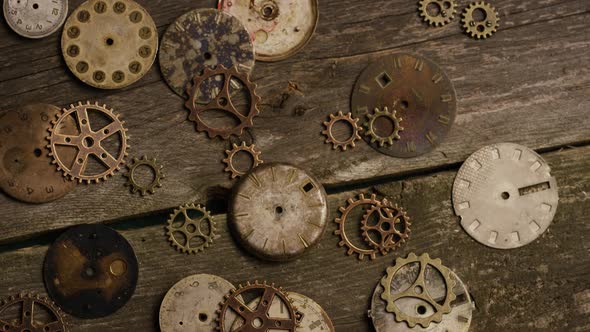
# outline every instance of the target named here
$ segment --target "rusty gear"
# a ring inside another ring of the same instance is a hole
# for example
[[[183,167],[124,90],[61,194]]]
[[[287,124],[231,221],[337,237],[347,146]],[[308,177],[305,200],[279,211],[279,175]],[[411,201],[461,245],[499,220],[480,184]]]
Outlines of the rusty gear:
[[[155,159],[149,159],[144,155],[141,159],[133,158],[133,164],[127,164],[128,172],[123,175],[128,178],[128,182],[125,185],[130,187],[133,194],[139,192],[143,196],[147,194],[154,194],[156,188],[162,187],[161,181],[164,177],[162,170],[163,166],[158,166]],[[152,182],[146,185],[141,185],[136,181],[135,176],[135,172],[137,168],[142,166],[149,167],[153,171],[154,177]]]
[[[85,182],[90,184],[93,180],[97,183],[113,175],[125,163],[124,159],[127,155],[128,144],[127,130],[123,127],[124,123],[114,111],[103,105],[80,102],[76,105],[71,104],[69,109],[63,109],[61,114],[56,115],[57,119],[53,121],[47,139],[50,143],[46,146],[51,150],[49,156],[53,157],[52,163],[57,165],[57,169],[63,172],[64,176],[68,176],[72,179],[76,179],[80,183]],[[101,129],[94,131],[91,126],[88,110],[98,111],[112,122]],[[106,149],[101,146],[101,142],[115,134],[120,134],[120,144],[116,156],[111,155]],[[92,155],[102,163],[106,170],[96,174],[85,174],[89,159]],[[74,115],[78,126],[79,134],[64,134],[59,132],[69,117]],[[71,163],[63,159],[56,146],[64,146],[75,147],[78,151],[77,155]]]
[[[384,256],[391,250],[402,246],[410,236],[411,228],[410,230],[411,222],[405,210],[397,205],[392,205],[387,199],[383,199],[382,206],[374,206],[367,210],[363,218],[361,230],[363,231],[362,235],[365,240],[370,246],[379,250]],[[378,213],[379,218],[376,224],[372,225],[369,220],[374,213]],[[379,233],[379,241],[375,241],[370,235],[371,232]]]
[[[380,207],[383,203],[377,199],[375,194],[372,194],[370,198],[365,198],[364,194],[360,194],[357,200],[350,198],[347,200],[348,204],[346,208],[340,206],[341,217],[334,220],[338,224],[338,229],[333,233],[339,236],[341,240],[338,245],[341,247],[346,246],[348,249],[347,254],[351,255],[355,252],[358,256],[359,260],[363,260],[365,255],[369,256],[372,260],[376,258],[377,249],[373,248],[369,249],[364,249],[354,245],[349,239],[345,232],[345,225],[349,213],[355,208],[362,205],[368,205]]]
[[[293,306],[292,301],[284,292],[282,288],[275,287],[274,283],[269,285],[265,280],[262,284],[257,281],[253,283],[247,282],[245,286],[239,285],[238,289],[232,289],[229,294],[225,296],[225,300],[220,304],[220,308],[217,312],[218,329],[222,332],[227,332],[231,331],[231,327],[225,327],[226,316],[230,309],[244,321],[239,331],[246,332],[285,330],[286,331],[295,332],[297,325],[297,319],[296,308]],[[270,317],[269,310],[276,296],[285,304],[285,308],[289,315],[288,319]],[[259,302],[255,309],[250,308],[248,305],[240,300],[241,295],[249,292],[263,292]]]
[[[348,147],[354,148],[356,145],[356,141],[361,139],[360,133],[363,128],[358,125],[359,119],[353,118],[350,112],[345,115],[339,110],[338,115],[330,114],[330,121],[324,122],[326,129],[321,133],[327,137],[325,143],[332,144],[334,150],[340,148],[344,151],[346,151]],[[349,138],[343,141],[336,139],[332,132],[334,124],[340,121],[347,122],[352,129],[352,133]]]
[[[365,123],[366,130],[365,135],[370,136],[371,138],[371,143],[377,142],[381,148],[387,144],[389,146],[393,145],[394,140],[400,140],[400,132],[405,129],[400,125],[402,118],[397,118],[395,110],[389,111],[388,107],[384,107],[382,111],[376,107],[373,114],[367,114],[368,119]],[[383,137],[376,133],[375,129],[375,122],[382,117],[386,118],[391,121],[393,125],[392,132],[389,136]]]
[[[0,314],[4,318],[0,320],[0,331],[13,332],[11,331],[48,332],[67,332],[67,326],[62,312],[53,302],[46,298],[38,295],[26,294],[19,294],[0,301]],[[36,307],[41,307],[51,314],[52,317],[41,317],[47,319],[51,319],[51,321],[42,321],[36,320],[37,316],[35,311]],[[19,317],[12,317],[15,319],[8,321],[5,317],[8,311],[11,313],[17,311],[13,311],[12,307],[17,307],[20,313]]]
[[[167,222],[166,230],[168,238],[174,248],[182,253],[193,254],[203,251],[213,243],[216,233],[216,224],[209,211],[200,205],[190,204],[186,204],[175,210],[170,216]],[[187,211],[196,211],[202,216],[197,220],[191,219]],[[201,241],[200,245],[191,246],[191,241],[198,237]],[[204,232],[201,226],[204,222],[208,223],[209,228],[209,232]],[[181,220],[177,220],[180,216]],[[176,224],[180,221],[180,225]]]
[[[187,89],[189,98],[185,105],[190,111],[189,120],[196,123],[196,130],[200,132],[206,132],[210,138],[219,137],[227,139],[232,135],[240,136],[245,128],[253,127],[253,120],[259,113],[258,105],[261,99],[255,92],[256,84],[250,81],[249,74],[238,70],[236,65],[228,69],[222,65],[217,65],[215,69],[205,68],[202,75],[194,77],[192,86]],[[203,113],[212,110],[221,110],[229,113],[239,119],[239,124],[232,128],[213,128],[206,124],[201,117]],[[232,103],[232,93],[230,84],[233,77],[241,82],[241,86],[246,88],[249,98],[249,106],[248,113],[245,115],[239,112]],[[207,80],[219,76],[223,76],[223,88],[206,104],[200,101],[201,87]]]
[[[487,3],[482,1],[472,3],[464,10],[462,19],[463,27],[468,34],[473,38],[478,39],[484,39],[491,36],[492,34],[496,32],[499,27],[499,20],[500,22],[499,14],[494,7]],[[479,21],[474,17],[474,12],[479,10],[484,12],[483,20]]]
[[[440,259],[431,259],[427,253],[417,257],[414,253],[410,253],[406,258],[397,258],[393,267],[387,268],[386,275],[381,281],[384,291],[381,297],[387,302],[386,312],[394,313],[396,322],[406,322],[411,329],[418,324],[424,328],[427,328],[431,322],[441,323],[443,315],[451,311],[451,302],[457,297],[453,291],[455,282],[451,276],[451,272],[447,267],[443,266]],[[391,285],[397,272],[403,267],[417,262],[420,266],[420,271],[418,276],[411,286],[401,293],[395,294],[391,294]],[[399,310],[395,301],[408,297],[422,300],[429,304],[435,312],[431,316],[421,317],[411,316]],[[443,304],[439,304],[440,300],[435,300],[429,295],[428,286],[425,281],[425,273],[427,265],[429,265],[438,271],[444,280],[446,292]]]
[[[456,12],[457,3],[453,0],[420,0],[418,5],[418,9],[423,20],[432,26],[442,26],[447,24],[454,19]],[[436,15],[432,15],[427,8],[431,5],[436,6],[438,10],[437,11]]]
[[[231,173],[231,178],[233,179],[239,176],[246,174],[246,172],[240,171],[235,167],[234,163],[234,158],[236,154],[242,151],[247,153],[251,155],[253,163],[251,168],[252,170],[264,162],[260,158],[261,152],[256,149],[255,144],[248,146],[245,142],[241,142],[243,143],[239,146],[234,143],[232,150],[226,150],[227,158],[223,159],[223,161],[227,166],[224,171]]]

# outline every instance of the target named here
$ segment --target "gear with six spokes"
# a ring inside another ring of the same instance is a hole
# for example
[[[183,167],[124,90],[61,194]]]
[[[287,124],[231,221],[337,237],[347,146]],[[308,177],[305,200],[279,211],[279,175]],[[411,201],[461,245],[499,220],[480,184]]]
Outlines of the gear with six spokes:
[[[46,298],[38,295],[26,294],[20,294],[15,296],[11,296],[4,300],[0,301],[0,315],[3,317],[0,320],[0,331],[4,331],[8,332],[12,331],[47,332],[67,332],[67,326],[63,313],[53,302]],[[37,308],[42,308],[41,313],[37,315]],[[14,315],[11,320],[8,320],[8,315]],[[16,315],[16,310],[18,310],[18,315]]]
[[[252,158],[252,166],[248,171],[255,168],[264,162],[260,158],[261,152],[256,149],[255,144],[247,146],[246,142],[242,142],[242,144],[238,146],[234,142],[232,150],[226,150],[227,158],[223,159],[223,161],[227,166],[224,171],[231,173],[231,178],[233,179],[239,176],[241,176],[247,173],[247,171],[242,171],[238,170],[234,163],[234,158],[238,153],[243,152],[248,153]]]
[[[499,19],[499,14],[494,7],[487,3],[482,1],[472,3],[464,10],[462,19],[463,27],[468,34],[473,38],[478,39],[484,39],[490,36],[498,30],[500,18]],[[484,17],[478,18],[473,14],[477,12],[482,12]]]
[[[367,210],[363,218],[361,230],[363,238],[370,246],[379,250],[383,255],[387,254],[390,250],[395,249],[401,246],[406,242],[410,235],[411,230],[410,228],[411,224],[410,219],[405,210],[397,205],[393,205],[387,199],[383,199],[382,206],[374,206]],[[376,213],[379,215],[376,223],[371,222],[372,215]],[[378,234],[378,240],[377,242],[371,234]]]
[[[377,142],[381,148],[387,144],[389,146],[393,145],[394,141],[401,139],[400,132],[405,129],[400,125],[402,118],[397,118],[395,110],[389,111],[388,107],[384,107],[382,110],[376,107],[373,114],[367,114],[368,119],[364,124],[366,128],[365,135],[371,137],[371,143]],[[377,132],[375,124],[380,118],[384,118],[391,122],[392,127],[391,129],[391,133],[386,136],[381,136],[381,134]]]
[[[124,184],[130,187],[133,194],[138,192],[143,196],[147,194],[154,194],[156,188],[162,187],[161,181],[164,177],[162,170],[163,166],[156,165],[156,159],[149,159],[144,155],[141,159],[133,158],[132,164],[127,164],[128,172],[123,175],[128,178],[128,182]],[[150,183],[143,185],[139,184],[136,178],[135,171],[141,167],[147,167],[151,169],[153,175],[153,179]]]
[[[190,204],[186,204],[175,210],[170,216],[167,222],[166,231],[167,236],[173,247],[180,252],[188,254],[194,254],[203,251],[213,243],[216,233],[216,223],[210,213],[210,212],[200,205]],[[203,229],[204,222],[208,227]]]
[[[358,124],[359,119],[352,117],[352,113],[348,112],[345,116],[340,110],[336,115],[330,113],[330,120],[323,123],[326,129],[321,133],[327,137],[325,143],[332,144],[334,150],[340,148],[344,151],[346,151],[348,147],[353,148],[356,146],[356,141],[361,139],[360,132],[364,129],[360,126]],[[338,122],[344,122],[348,124],[352,130],[351,135],[345,140],[340,140],[335,137],[333,131],[334,125]]]
[[[418,4],[420,15],[423,19],[427,23],[432,26],[442,26],[449,23],[453,20],[456,13],[456,9],[457,5],[455,0],[420,0]]]

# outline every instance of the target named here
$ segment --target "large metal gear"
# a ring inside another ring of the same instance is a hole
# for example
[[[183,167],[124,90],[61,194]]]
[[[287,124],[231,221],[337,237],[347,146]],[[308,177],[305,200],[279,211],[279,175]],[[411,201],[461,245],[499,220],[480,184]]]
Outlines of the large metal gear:
[[[195,76],[193,80],[193,84],[187,91],[189,98],[185,105],[190,111],[189,120],[196,123],[196,130],[200,132],[206,132],[210,138],[219,137],[227,139],[232,135],[240,136],[245,128],[253,127],[253,120],[259,113],[258,105],[261,99],[256,93],[256,84],[250,81],[249,75],[244,72],[240,72],[236,65],[228,69],[220,64],[215,69],[205,68],[202,75]],[[203,114],[209,111],[223,111],[236,118],[240,123],[233,127],[220,127],[216,128],[207,124],[203,118]],[[237,109],[233,101],[237,92],[245,88],[248,105],[245,110],[244,114]],[[214,79],[223,82],[221,89],[206,90],[208,95],[203,91],[204,83]]]
[[[463,27],[468,34],[473,38],[478,39],[484,39],[489,37],[499,29],[499,20],[500,22],[499,14],[494,7],[487,3],[482,1],[472,3],[464,10],[462,19]],[[474,13],[477,12],[483,13],[483,17],[478,18]]]
[[[53,302],[46,298],[38,295],[28,294],[19,294],[0,301],[0,331],[5,332],[67,332],[68,329],[66,321],[62,312]],[[43,308],[38,314],[37,309]]]
[[[420,0],[418,4],[418,9],[423,20],[432,26],[442,26],[447,24],[451,22],[454,18],[456,11],[457,4],[455,0]]]
[[[166,231],[167,236],[173,247],[182,253],[193,254],[203,251],[212,244],[216,235],[216,223],[210,213],[210,212],[200,205],[190,204],[186,204],[175,210],[170,216],[167,222]],[[203,223],[207,223],[207,228],[203,229]]]
[[[323,123],[326,129],[321,133],[327,137],[325,143],[334,145],[333,146],[334,151],[339,148],[345,151],[349,148],[354,148],[356,145],[356,141],[361,139],[360,133],[363,129],[358,123],[359,119],[352,117],[352,113],[348,112],[345,116],[340,110],[336,115],[330,113],[330,120]],[[348,124],[352,130],[352,132],[348,138],[344,140],[340,140],[335,137],[334,132],[334,125],[339,122],[344,122]]]
[[[387,199],[383,199],[382,206],[374,206],[366,211],[362,221],[362,236],[369,245],[379,250],[384,256],[390,251],[401,246],[406,242],[410,235],[411,230],[410,228],[411,224],[410,219],[405,210],[397,205],[391,204]],[[376,222],[372,222],[372,217],[375,213],[379,216]],[[373,237],[377,235],[377,240]]]
[[[231,173],[231,178],[233,179],[240,176],[245,175],[248,171],[257,167],[264,162],[260,158],[261,152],[257,150],[255,144],[248,145],[243,141],[241,145],[233,144],[233,148],[230,150],[226,150],[227,158],[223,159],[223,161],[227,166],[224,171]],[[246,171],[240,170],[235,166],[234,157],[241,152],[248,153],[252,159],[252,164],[250,169]]]
[[[80,102],[76,105],[71,105],[69,109],[63,109],[62,113],[52,122],[53,126],[49,130],[48,143],[47,147],[51,150],[50,155],[53,159],[53,163],[67,176],[80,182],[99,182],[113,175],[123,164],[129,147],[127,143],[127,129],[123,128],[124,123],[114,111],[103,105]],[[96,112],[108,120],[109,124],[98,129],[93,127],[88,111]],[[101,144],[114,135],[118,135],[119,143],[112,150],[117,152],[113,155]],[[60,151],[60,147],[76,148],[78,152],[73,160],[67,160]],[[77,126],[77,131],[63,131],[65,122],[69,121],[73,116]],[[99,170],[95,169],[87,170],[91,157],[104,167]]]
[[[456,297],[456,295],[453,290],[455,283],[450,274],[451,272],[448,268],[442,265],[440,259],[431,259],[428,254],[424,254],[418,257],[414,253],[410,253],[406,258],[397,258],[393,267],[387,268],[386,275],[381,281],[384,291],[381,297],[387,304],[386,308],[387,312],[394,313],[396,322],[406,322],[410,328],[419,325],[426,329],[433,322],[440,323],[443,316],[451,311],[451,304]],[[398,293],[392,293],[392,289],[391,285],[394,280],[399,280],[396,276],[402,268],[411,264],[419,264],[419,269],[417,275],[408,287],[400,289]],[[426,275],[432,269],[436,270],[443,279],[445,287],[442,298],[435,298],[429,284],[426,281]],[[400,309],[401,301],[407,298],[423,300],[423,304],[414,308],[414,312],[408,312]]]
[[[377,143],[381,147],[386,145],[391,146],[396,141],[401,139],[400,132],[404,130],[404,129],[401,125],[402,118],[397,116],[396,110],[389,111],[387,106],[382,109],[375,108],[373,114],[367,114],[367,120],[364,125],[365,127],[365,135],[370,137],[370,143]],[[388,134],[382,135],[377,128],[376,122],[383,118],[386,119],[390,122],[391,127]]]
[[[127,164],[128,172],[123,175],[128,178],[128,182],[125,185],[130,187],[133,194],[139,192],[143,196],[147,194],[154,194],[156,189],[162,186],[161,181],[164,177],[162,170],[163,166],[159,166],[156,162],[156,159],[148,159],[145,155],[141,159],[133,158],[133,162],[131,164]],[[153,179],[150,183],[142,185],[137,182],[135,171],[141,167],[147,167],[151,169],[153,173]]]
[[[3,10],[6,21],[11,28],[17,33],[23,37],[35,39],[42,38],[50,35],[57,31],[62,25],[67,17],[68,7],[68,0],[39,1],[31,0],[4,0]]]

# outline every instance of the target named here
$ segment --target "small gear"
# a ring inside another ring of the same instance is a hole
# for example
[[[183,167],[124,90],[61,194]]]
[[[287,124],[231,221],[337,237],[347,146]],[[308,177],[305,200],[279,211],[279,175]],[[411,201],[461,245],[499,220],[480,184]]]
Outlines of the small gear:
[[[213,243],[216,233],[216,224],[209,211],[200,205],[191,204],[187,204],[180,207],[173,212],[168,219],[166,228],[168,239],[171,243],[173,247],[179,251],[188,254],[194,254],[203,251]],[[204,231],[202,227],[203,223],[208,223],[208,230]],[[198,219],[193,219],[189,213],[198,215]]]
[[[365,122],[366,130],[364,134],[371,137],[371,143],[377,142],[381,148],[387,144],[389,146],[393,145],[394,140],[400,140],[400,132],[405,129],[400,125],[402,118],[397,118],[395,110],[389,111],[388,107],[384,107],[382,111],[376,107],[373,114],[367,114],[368,121]],[[391,121],[393,127],[389,136],[381,136],[376,132],[375,127],[375,123],[378,119],[383,117]]]
[[[341,217],[335,219],[335,223],[339,224],[338,229],[333,233],[341,238],[339,244],[340,247],[346,246],[348,249],[347,254],[350,255],[357,253],[359,259],[363,260],[365,255],[369,256],[372,260],[376,258],[377,248],[367,249],[360,248],[352,243],[345,232],[345,226],[349,213],[355,208],[362,205],[370,205],[373,207],[380,207],[383,203],[377,199],[375,194],[372,194],[370,198],[365,198],[364,194],[360,194],[357,200],[350,198],[347,200],[348,204],[346,208],[340,206]]]
[[[251,168],[252,170],[264,162],[260,158],[261,152],[256,149],[255,144],[248,146],[244,141],[240,146],[233,144],[233,150],[226,150],[227,158],[223,159],[223,161],[227,166],[224,171],[231,173],[231,178],[233,179],[239,176],[241,176],[247,173],[247,171],[241,171],[236,168],[234,164],[234,158],[237,153],[241,152],[245,152],[251,155],[252,159],[252,166]]]
[[[440,323],[444,314],[451,312],[451,303],[455,300],[456,296],[453,290],[455,282],[451,276],[451,272],[447,267],[443,266],[440,259],[431,259],[428,254],[424,254],[418,257],[414,253],[410,253],[406,258],[397,258],[394,266],[387,268],[386,275],[381,281],[384,291],[381,297],[387,304],[386,308],[387,312],[394,313],[396,322],[406,322],[411,329],[417,325],[427,328],[433,322]],[[402,292],[394,294],[391,293],[391,286],[397,273],[406,265],[419,263],[419,272],[417,277],[413,282],[411,286]],[[445,292],[444,299],[434,299],[429,293],[425,275],[427,266],[430,266],[439,272],[444,281],[445,287]],[[433,312],[430,316],[422,316],[419,309],[417,308],[418,314],[415,316],[401,311],[396,303],[403,298],[409,298],[420,299],[429,305]]]
[[[411,222],[405,210],[397,205],[392,205],[387,199],[383,199],[382,206],[374,206],[367,210],[363,218],[361,230],[363,231],[362,236],[370,246],[379,250],[384,255],[390,251],[403,245],[410,236],[411,228],[410,230]],[[371,218],[374,213],[378,213],[378,219],[376,223],[371,223]],[[370,235],[374,233],[378,234],[379,241],[377,241]]]
[[[233,289],[225,296],[225,300],[220,304],[220,308],[217,312],[218,329],[222,332],[237,331],[247,332],[284,330],[286,331],[295,332],[297,325],[297,310],[293,304],[293,300],[289,298],[281,287],[276,288],[274,284],[260,283],[256,281],[253,283],[247,282],[245,286],[239,285],[238,289]],[[271,308],[279,299],[285,309],[279,311],[283,314],[280,318],[270,314]],[[226,326],[226,316],[231,312],[239,316],[232,326]],[[246,292],[250,295],[255,295],[258,300],[253,303],[244,303],[241,299]]]
[[[217,65],[215,69],[205,68],[203,74],[194,77],[192,86],[187,89],[189,98],[185,105],[190,111],[189,120],[196,123],[196,130],[200,132],[206,132],[210,138],[219,137],[227,140],[231,135],[240,136],[245,128],[253,127],[253,120],[259,113],[258,105],[261,99],[255,92],[256,84],[250,81],[249,74],[245,72],[240,72],[237,66],[233,66],[228,69],[222,65]],[[233,116],[239,120],[239,124],[231,128],[214,128],[205,123],[202,116],[205,112],[213,110],[224,111]],[[248,100],[247,114],[243,114],[236,108],[232,99],[242,87],[246,89]],[[212,79],[218,79],[221,75],[223,78],[223,86],[221,91],[203,91],[206,82]]]
[[[57,169],[63,172],[64,176],[68,176],[72,179],[77,179],[79,183],[86,182],[90,184],[93,180],[97,183],[113,175],[124,163],[124,159],[127,155],[128,143],[127,130],[123,126],[125,122],[120,120],[119,116],[112,110],[103,105],[80,102],[76,105],[71,104],[69,109],[63,109],[61,114],[56,115],[57,119],[53,121],[47,139],[50,143],[46,146],[50,149],[50,155],[53,159],[52,163],[57,165]],[[88,110],[98,113],[108,119],[111,123],[95,131],[92,128]],[[113,155],[100,144],[114,135],[119,135],[120,144],[112,150],[117,153]],[[57,146],[75,148],[79,151],[73,160],[65,160]],[[62,132],[65,122],[69,120],[69,117],[73,117],[77,124],[77,132]],[[98,161],[104,167],[103,171],[92,170],[87,174],[87,167],[91,158]]]
[[[354,148],[356,145],[356,141],[361,139],[360,133],[363,128],[358,125],[359,119],[353,118],[350,112],[345,115],[339,110],[338,115],[330,114],[330,121],[324,122],[326,129],[321,133],[327,137],[325,143],[332,144],[334,150],[340,148],[344,151],[346,151],[348,147]],[[332,132],[334,124],[341,121],[348,123],[352,129],[352,133],[348,139],[342,141],[337,139]]]
[[[163,166],[158,166],[156,163],[156,159],[149,159],[144,155],[141,159],[133,158],[133,162],[131,165],[127,164],[128,172],[123,175],[128,178],[128,182],[124,185],[131,187],[132,194],[139,192],[143,196],[147,194],[154,194],[156,188],[162,187],[161,181],[164,177],[162,170]],[[151,183],[146,185],[142,185],[138,184],[135,178],[135,172],[137,168],[142,166],[150,168],[153,172],[154,177]]]
[[[463,27],[468,34],[473,38],[480,39],[484,39],[491,36],[492,34],[496,32],[499,27],[499,20],[500,22],[499,14],[494,7],[487,3],[482,1],[472,3],[464,10],[462,19]],[[473,15],[477,11],[482,12],[484,16],[480,19],[478,19]]]
[[[420,0],[418,4],[418,9],[423,20],[432,26],[442,26],[448,24],[452,20],[453,20],[456,13],[456,9],[457,5],[455,0]],[[434,7],[435,14],[431,13],[433,12],[429,10],[429,7]]]
[[[16,331],[45,332],[67,332],[67,325],[62,312],[53,302],[46,298],[38,295],[28,294],[23,293],[15,296],[11,296],[4,300],[0,301],[0,314],[3,318],[0,321],[0,331]],[[45,309],[40,312],[46,311],[51,314],[49,316],[42,314],[37,317],[36,306]],[[6,317],[13,314],[16,317]],[[7,318],[13,318],[10,320]]]

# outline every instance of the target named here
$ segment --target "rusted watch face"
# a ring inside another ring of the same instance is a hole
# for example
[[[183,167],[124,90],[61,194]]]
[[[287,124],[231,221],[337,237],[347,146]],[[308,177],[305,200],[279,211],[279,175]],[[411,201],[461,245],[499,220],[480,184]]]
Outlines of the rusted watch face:
[[[51,163],[46,147],[47,143],[45,139],[52,121],[61,110],[55,106],[44,104],[34,104],[22,107],[16,110],[0,113],[0,187],[7,194],[21,201],[32,203],[43,203],[52,201],[64,196],[75,187],[75,183],[62,176]],[[73,121],[67,121],[62,124],[63,129],[72,129],[76,126]],[[75,150],[65,150],[64,152],[73,159],[75,156]]]
[[[387,155],[406,158],[419,156],[436,148],[446,137],[456,116],[456,95],[453,85],[444,72],[433,62],[423,57],[402,53],[397,53],[383,58],[369,65],[360,76],[354,88],[351,104],[354,116],[361,119],[365,124],[365,132],[364,139],[376,150]],[[375,115],[387,107],[400,122],[390,120],[387,116]],[[389,144],[378,144],[385,141]]]
[[[328,214],[326,194],[321,183],[299,168],[284,164],[269,164],[256,168],[246,176],[242,177],[235,187],[230,208],[230,225],[237,238],[247,249],[260,258],[277,261],[292,259],[302,254],[319,241],[326,227]]]
[[[52,34],[60,28],[64,22],[66,18],[68,10],[68,0],[4,0],[3,9],[5,18],[8,24],[15,32],[24,37],[35,39],[42,38]]]
[[[112,314],[125,305],[134,292],[138,278],[138,263],[132,247],[123,236],[112,229],[103,225],[81,225],[69,229],[58,238],[49,249],[44,262],[44,280],[48,293],[53,300],[62,310],[76,317],[89,319],[102,317]]]

